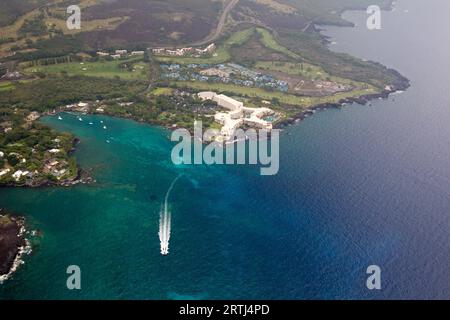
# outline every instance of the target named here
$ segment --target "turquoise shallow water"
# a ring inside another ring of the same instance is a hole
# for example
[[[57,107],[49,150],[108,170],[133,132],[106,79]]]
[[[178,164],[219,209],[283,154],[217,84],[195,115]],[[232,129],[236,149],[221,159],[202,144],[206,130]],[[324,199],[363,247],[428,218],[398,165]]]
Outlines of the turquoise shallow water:
[[[43,235],[33,253],[11,280],[0,286],[0,298],[176,299],[265,298],[271,299],[396,298],[449,298],[450,202],[450,117],[448,93],[450,62],[450,47],[432,34],[437,30],[449,30],[450,22],[445,17],[449,4],[442,0],[432,0],[440,11],[419,0],[399,1],[397,11],[383,14],[384,30],[374,34],[361,27],[353,29],[331,29],[327,31],[339,43],[333,49],[376,60],[396,68],[412,80],[412,87],[406,92],[368,106],[353,105],[342,109],[319,112],[299,124],[288,128],[281,134],[280,171],[276,176],[261,177],[257,167],[241,166],[173,166],[170,160],[171,145],[167,131],[130,121],[99,116],[85,116],[82,123],[73,115],[64,115],[62,122],[50,116],[42,120],[57,129],[72,132],[82,139],[76,154],[81,166],[94,169],[97,184],[72,188],[20,189],[0,189],[0,206],[25,214],[33,226],[42,230]],[[160,205],[170,184],[179,173],[183,174],[171,192],[172,230],[169,256],[161,256],[158,235]],[[382,271],[382,291],[366,290],[366,269],[369,264],[378,264]],[[82,272],[82,291],[69,291],[66,287],[66,267],[73,264],[79,265]],[[349,13],[345,16],[363,26],[365,13]],[[108,126],[103,131],[101,120]]]
[[[56,117],[50,117],[43,120],[57,129],[71,131],[82,140],[76,154],[81,166],[94,169],[97,181],[95,185],[66,188],[51,188],[31,190],[2,190],[1,205],[13,204],[16,212],[25,212],[32,217],[32,225],[44,231],[44,235],[34,256],[18,275],[8,285],[20,280],[24,285],[22,295],[33,298],[76,297],[65,289],[65,267],[71,264],[79,264],[83,273],[83,292],[89,292],[86,297],[116,298],[121,297],[164,297],[171,293],[162,284],[177,283],[177,278],[187,275],[169,276],[167,270],[178,265],[187,267],[189,259],[181,261],[175,257],[183,251],[189,252],[188,256],[205,253],[200,242],[208,240],[208,232],[214,228],[214,219],[203,221],[202,217],[227,187],[220,169],[175,168],[170,160],[171,145],[167,138],[168,132],[130,121],[94,116],[84,116],[84,122],[79,122],[76,115],[62,114],[64,121],[58,121]],[[173,249],[169,257],[162,257],[159,253],[158,225],[160,207],[167,189],[173,178],[182,171],[184,175],[172,195],[173,224],[175,231],[171,243]],[[200,230],[189,230],[189,224],[203,225],[205,238],[196,237]],[[203,193],[218,189],[213,198]],[[153,290],[146,291],[147,284],[156,282],[160,285],[152,285]],[[210,215],[219,217],[224,207]],[[203,206],[199,200],[203,197],[209,199]],[[48,288],[51,283],[61,285]],[[107,126],[107,130],[102,129],[103,124]],[[187,226],[182,220],[190,222]],[[175,287],[172,294],[177,295]],[[92,121],[94,125],[87,125]],[[48,290],[38,289],[44,287]]]
[[[75,115],[63,114],[63,121],[58,121],[56,117],[47,117],[42,121],[60,130],[73,132],[82,140],[76,154],[81,166],[94,169],[97,184],[70,188],[53,188],[29,190],[3,189],[0,204],[27,214],[33,226],[42,230],[44,234],[34,254],[12,280],[5,284],[2,293],[4,298],[177,298],[288,297],[299,294],[297,284],[289,282],[293,277],[305,284],[323,276],[320,270],[314,270],[317,257],[310,262],[303,261],[308,251],[315,253],[308,243],[312,240],[329,253],[321,254],[319,259],[332,260],[328,246],[335,241],[322,231],[316,234],[307,225],[319,223],[314,216],[299,218],[297,204],[288,193],[283,192],[285,180],[277,177],[261,177],[257,167],[217,167],[194,166],[174,167],[170,160],[171,143],[167,140],[168,132],[130,121],[98,116],[85,116],[81,123]],[[173,215],[169,256],[161,256],[158,235],[160,206],[169,185],[179,173],[183,174],[173,191],[170,199]],[[73,264],[79,265],[82,271],[82,291],[72,292],[65,288],[66,267]],[[303,162],[303,169],[309,165]],[[284,287],[277,287],[280,281]]]

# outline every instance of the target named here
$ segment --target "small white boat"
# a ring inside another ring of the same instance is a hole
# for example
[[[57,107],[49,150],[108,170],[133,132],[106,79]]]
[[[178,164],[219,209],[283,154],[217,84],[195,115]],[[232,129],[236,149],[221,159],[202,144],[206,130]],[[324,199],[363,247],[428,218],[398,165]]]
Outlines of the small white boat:
[[[61,116],[58,116],[58,120],[63,120]]]
[[[109,145],[110,141],[110,140],[106,140],[106,141]]]
[[[78,119],[80,122],[83,121],[83,120],[80,116]]]
[[[102,128],[106,130],[108,128],[106,126],[102,126],[104,127]]]
[[[99,122],[103,124],[103,121],[101,121]]]

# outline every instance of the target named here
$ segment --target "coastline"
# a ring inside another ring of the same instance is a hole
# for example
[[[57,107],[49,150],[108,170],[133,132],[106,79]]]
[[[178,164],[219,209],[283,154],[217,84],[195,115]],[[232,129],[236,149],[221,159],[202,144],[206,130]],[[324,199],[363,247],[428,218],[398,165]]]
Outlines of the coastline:
[[[22,257],[25,262],[0,287],[0,296],[9,300],[132,299],[172,300],[183,299],[240,299],[307,300],[371,300],[450,299],[450,263],[448,233],[450,222],[448,215],[450,181],[448,137],[450,133],[449,99],[447,95],[450,61],[445,55],[435,54],[450,49],[429,32],[440,26],[450,25],[450,19],[442,25],[443,10],[424,11],[429,5],[397,2],[397,14],[386,13],[385,25],[391,27],[373,41],[366,35],[363,12],[346,12],[345,17],[358,24],[357,28],[334,28],[328,33],[337,44],[330,49],[378,61],[397,70],[411,80],[411,88],[387,93],[386,98],[369,98],[365,105],[355,103],[321,109],[309,102],[285,115],[290,117],[308,108],[310,112],[304,122],[291,123],[280,135],[280,172],[273,177],[260,177],[256,166],[182,166],[175,169],[166,159],[170,152],[169,131],[165,127],[144,125],[118,117],[81,115],[83,122],[78,121],[76,115],[62,114],[37,120],[57,131],[71,132],[81,140],[74,155],[82,168],[92,167],[99,184],[79,185],[72,188],[0,189],[0,206],[25,217],[33,252]],[[171,256],[161,257],[158,233],[161,205],[171,182],[180,171],[186,173],[169,198],[172,208]],[[66,290],[66,265],[78,264],[82,271],[82,290]],[[368,290],[366,284],[368,264],[381,266],[382,290]],[[43,229],[45,237],[38,244],[31,234],[36,228]],[[355,98],[369,93],[381,95],[381,86],[375,91],[358,93]],[[98,123],[102,120],[106,126],[106,131]]]
[[[24,264],[23,257],[31,253],[32,251],[30,242],[25,236],[27,232],[25,218],[7,213],[0,209],[0,233],[2,236],[0,239],[0,285],[7,280],[16,272],[20,265]]]
[[[344,23],[345,24],[333,23],[313,23],[313,25],[318,26],[323,25],[321,26],[326,26],[347,27],[355,27],[355,25],[353,22],[343,19],[342,15],[347,11],[364,11],[365,9],[364,7],[358,6],[350,6],[348,7],[343,9],[339,11],[338,12],[339,15]],[[385,3],[386,4],[380,6],[380,9],[384,11],[391,11],[395,9],[396,0],[389,0],[389,2]]]
[[[376,99],[388,99],[390,95],[406,91],[410,86],[410,80],[402,75],[397,70],[384,66],[381,62],[371,61],[385,68],[390,73],[397,77],[398,83],[386,88],[379,93],[363,95],[358,97],[354,97],[344,98],[335,103],[326,103],[313,105],[302,111],[292,116],[277,122],[274,127],[280,129],[298,122],[301,121],[307,117],[313,115],[316,111],[330,109],[338,109],[346,105],[357,103],[355,104],[365,105]],[[355,24],[351,22],[347,26],[327,24],[318,24],[316,23],[312,25],[315,30],[321,37],[324,44],[328,46],[331,44],[330,37],[323,34],[321,29],[315,27],[328,25],[326,26],[350,27],[354,28]],[[386,5],[381,8],[382,10],[391,11],[395,9],[396,0],[391,0]],[[340,13],[341,18],[346,11],[362,11],[362,8],[348,8],[342,10]]]
[[[18,182],[12,182],[0,183],[0,188],[29,188],[52,187],[67,187],[74,186],[80,184],[87,184],[94,183],[95,181],[91,174],[91,170],[86,170],[82,168],[77,165],[77,174],[73,178],[69,178],[64,180],[53,180],[47,179],[33,180],[20,183]],[[77,145],[82,141],[79,138],[75,137],[72,142],[72,146],[68,153],[69,156],[75,153]],[[36,122],[40,117],[48,115],[55,115],[51,112],[42,112],[44,113],[39,113],[39,117],[35,119]]]
[[[314,105],[296,114],[285,119],[281,120],[275,124],[274,128],[280,129],[285,127],[296,123],[315,113],[316,111],[330,109],[338,109],[343,107],[343,106],[355,103],[361,105],[365,105],[376,99],[387,99],[391,95],[396,93],[403,92],[410,87],[410,83],[408,79],[401,77],[406,80],[404,85],[393,88],[389,90],[384,90],[380,93],[364,95],[357,97],[344,98],[340,100],[336,103],[326,103]]]
[[[397,71],[393,69],[386,68],[388,72],[394,73],[399,78],[399,85],[389,87],[378,93],[369,94],[353,97],[344,98],[336,102],[330,103],[332,102],[312,105],[303,110],[293,115],[289,116],[274,123],[274,129],[282,129],[288,126],[293,125],[303,120],[307,117],[312,115],[318,111],[329,109],[338,109],[344,106],[355,103],[362,105],[366,105],[374,100],[381,99],[388,99],[390,95],[406,91],[410,86],[410,80],[403,76]],[[49,180],[47,184],[36,185],[31,187],[73,186],[79,184],[87,184],[96,182],[90,174],[90,171],[79,168],[78,174],[75,179],[70,181],[53,183]],[[172,131],[179,128],[173,124],[168,124],[164,125],[151,123],[140,119],[132,115],[128,116],[119,116],[114,114],[104,113],[100,113],[93,111],[86,112],[86,114],[107,116],[119,119],[125,119],[148,125],[158,127],[167,130]],[[51,112],[47,112],[40,115],[55,116],[61,112],[68,112],[64,110],[60,109]],[[80,141],[78,138],[75,138],[74,148],[70,151],[75,153],[76,146]],[[84,112],[77,110],[74,111],[81,114]]]
[[[388,68],[379,63],[375,62],[384,68],[389,73],[395,77],[394,83],[386,86],[383,90],[379,88],[381,92],[354,97],[343,98],[336,102],[330,102],[311,105],[299,111],[295,110],[293,114],[286,115],[273,123],[276,130],[298,122],[320,110],[335,108],[340,108],[345,105],[355,103],[364,105],[375,99],[386,99],[393,93],[406,90],[410,85],[409,80],[393,69]],[[91,175],[91,170],[84,170],[77,165],[77,173],[63,180],[52,180],[45,178],[36,179],[23,182],[16,182],[12,181],[0,184],[0,188],[5,187],[25,187],[23,188],[52,187],[59,186],[68,187],[80,184],[86,184],[95,182],[95,180]],[[129,119],[154,126],[158,126],[170,130],[178,128],[177,123],[158,124],[143,120],[133,114],[127,115],[117,115],[106,112],[99,113],[91,110],[86,113],[93,114],[101,114],[118,118]],[[311,25],[322,38],[325,44],[330,42],[328,37],[322,34],[320,29],[315,27],[322,25],[314,23]],[[39,117],[46,115],[55,115],[59,112],[64,112],[61,107],[51,111],[40,113]],[[381,8],[384,10],[392,10],[395,4],[395,0],[391,0]],[[76,146],[80,141],[76,137],[73,142],[73,147],[69,153],[75,152]],[[361,8],[348,8],[341,11],[341,15],[345,12],[351,10],[361,10]]]

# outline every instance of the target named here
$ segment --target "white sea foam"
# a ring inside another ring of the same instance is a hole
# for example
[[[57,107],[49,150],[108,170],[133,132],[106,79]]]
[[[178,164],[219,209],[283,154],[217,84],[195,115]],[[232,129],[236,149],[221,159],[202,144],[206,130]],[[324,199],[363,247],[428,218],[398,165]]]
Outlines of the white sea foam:
[[[163,255],[168,255],[169,251],[169,243],[171,232],[171,211],[169,207],[169,202],[168,202],[170,194],[177,180],[182,176],[180,175],[174,179],[171,184],[166,194],[164,203],[161,208],[160,213],[159,239],[160,239],[161,253]]]
[[[25,255],[31,254],[32,250],[31,245],[28,239],[25,238],[25,245],[18,248],[18,253],[15,258],[13,264],[10,269],[8,273],[3,275],[0,275],[0,284],[9,279],[12,275],[18,268],[21,265],[25,263],[22,258]],[[26,231],[25,227],[23,226],[22,225],[18,236],[20,237],[24,235]]]

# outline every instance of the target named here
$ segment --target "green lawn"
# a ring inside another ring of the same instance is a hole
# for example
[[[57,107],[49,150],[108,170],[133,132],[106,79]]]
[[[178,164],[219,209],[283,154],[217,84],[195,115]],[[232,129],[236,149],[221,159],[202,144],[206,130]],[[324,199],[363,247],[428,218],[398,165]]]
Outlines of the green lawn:
[[[362,89],[369,88],[376,89],[372,85],[361,82],[354,81],[349,79],[333,76],[328,73],[320,67],[307,63],[296,63],[271,61],[259,61],[255,64],[255,68],[265,70],[269,70],[281,72],[291,75],[295,75],[304,77],[313,80],[333,81],[334,82],[347,85],[351,85],[357,88]]]
[[[172,82],[171,84],[181,88],[186,87],[201,91],[202,90],[208,91],[207,90],[219,92],[229,92],[239,96],[244,96],[252,98],[256,98],[262,100],[270,100],[274,98],[278,99],[280,103],[285,104],[294,105],[302,108],[306,108],[315,105],[325,103],[332,103],[337,102],[343,98],[356,97],[377,92],[374,88],[364,89],[357,89],[350,92],[346,92],[324,97],[302,97],[278,91],[267,91],[260,88],[244,87],[231,84],[200,82],[187,81],[185,82]]]
[[[171,95],[173,93],[174,89],[165,87],[158,87],[160,88],[156,88],[150,92],[151,94],[155,96],[164,95]]]
[[[255,64],[255,68],[266,70],[278,71],[284,73],[291,75],[296,75],[305,77],[311,79],[320,79],[325,80],[329,76],[322,68],[306,63],[295,63],[275,61],[259,61]]]
[[[65,71],[69,75],[81,75],[93,77],[112,78],[119,77],[124,80],[148,80],[149,65],[143,62],[141,58],[132,58],[134,59],[109,61],[103,60],[96,62],[76,62],[56,64],[44,66],[37,66],[26,68],[25,71],[30,73],[39,72],[47,74],[58,74]],[[129,71],[125,68],[119,66],[124,63],[128,63],[133,65],[134,71]]]
[[[13,90],[15,89],[15,85],[12,82],[8,81],[3,81],[5,82],[0,82],[0,92],[3,91]]]
[[[279,44],[274,37],[271,32],[266,29],[262,28],[258,28],[256,29],[259,34],[260,34],[261,38],[261,43],[268,48],[281,53],[287,56],[296,60],[302,60],[301,56],[293,52]]]

